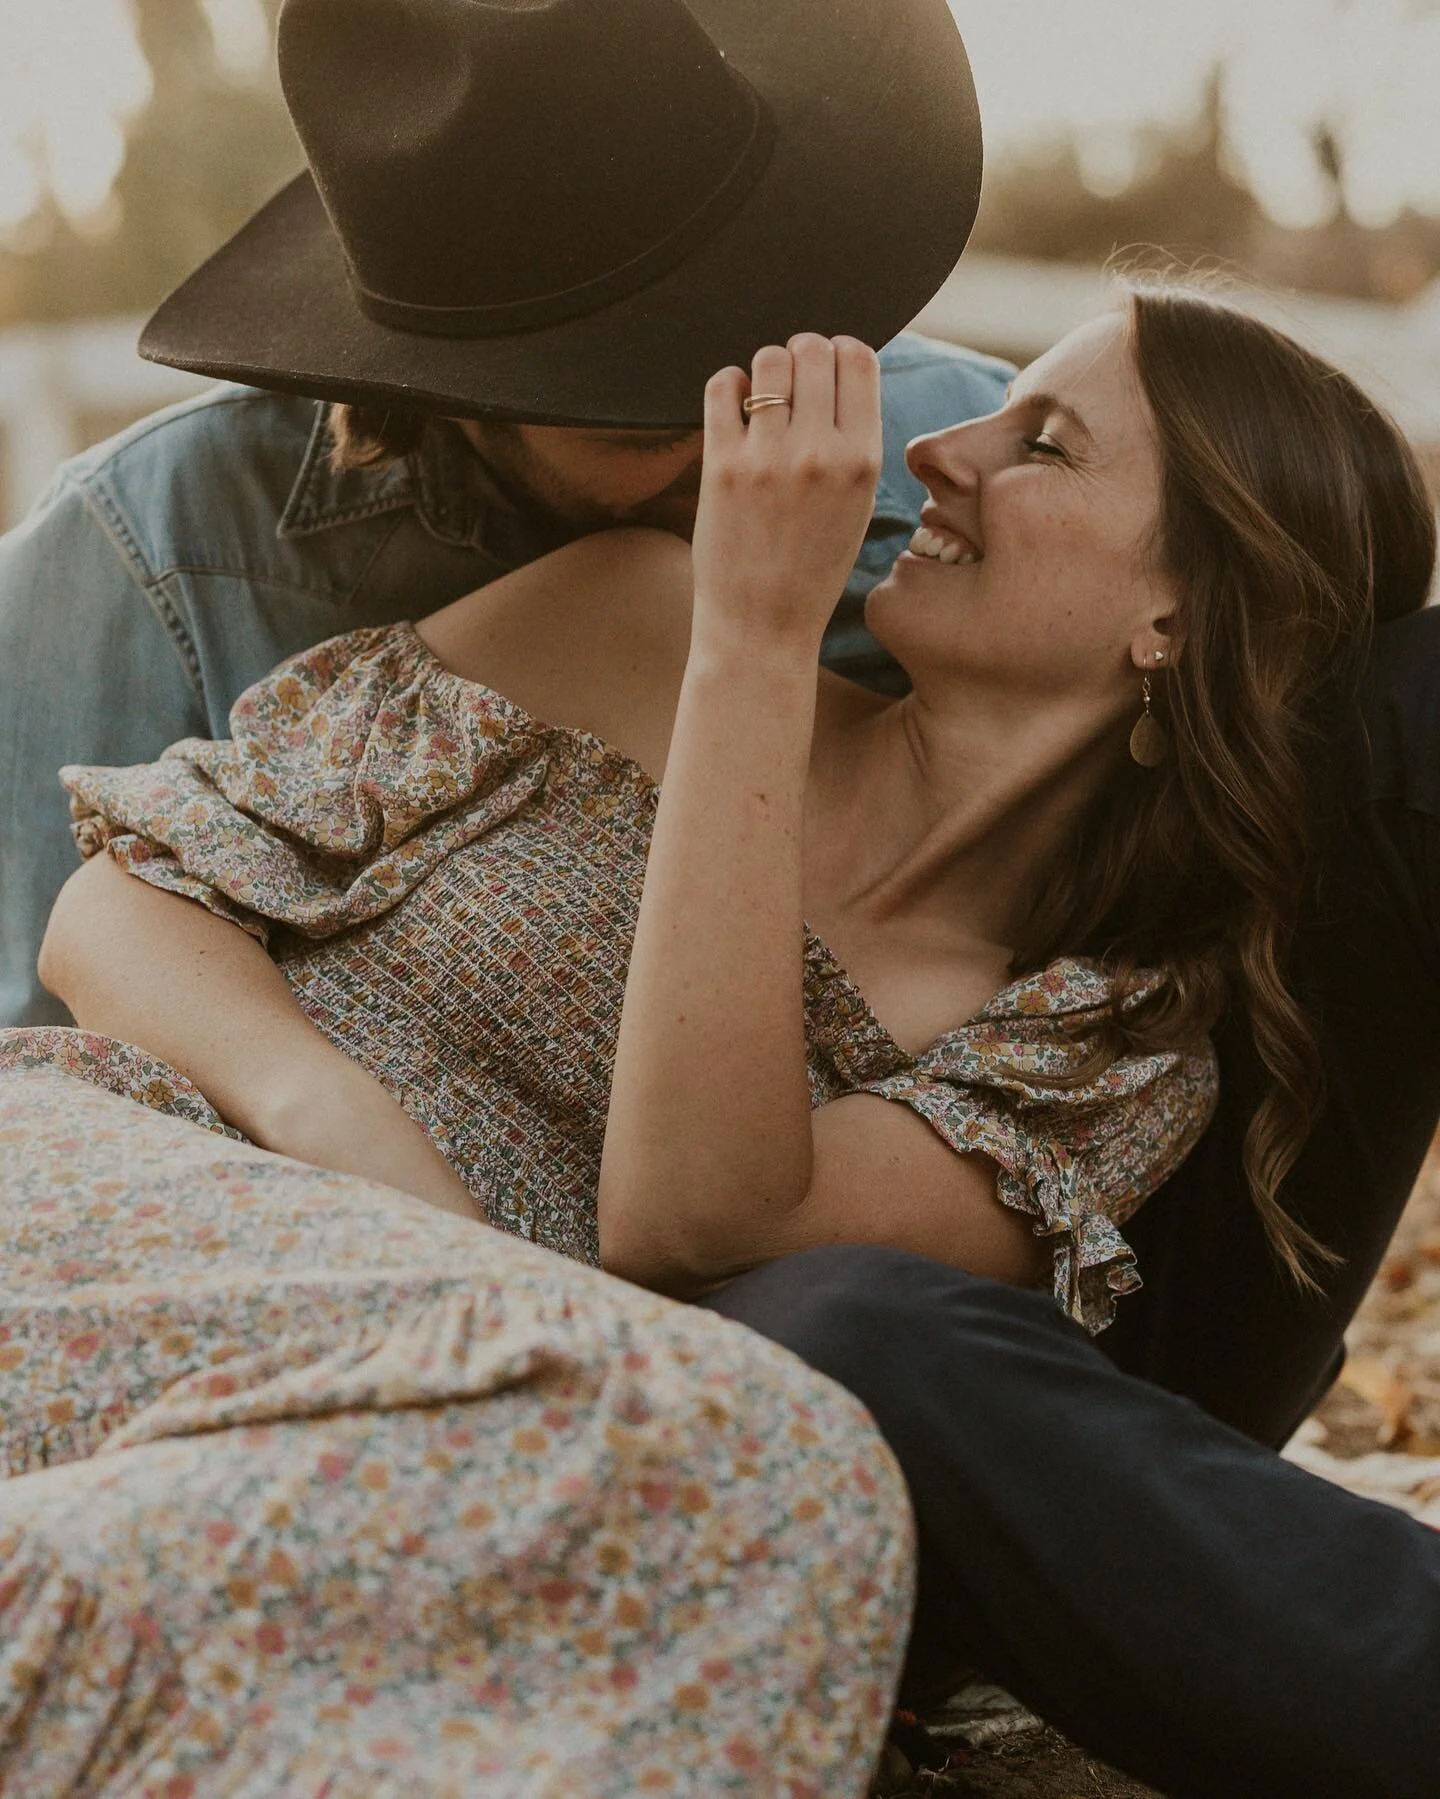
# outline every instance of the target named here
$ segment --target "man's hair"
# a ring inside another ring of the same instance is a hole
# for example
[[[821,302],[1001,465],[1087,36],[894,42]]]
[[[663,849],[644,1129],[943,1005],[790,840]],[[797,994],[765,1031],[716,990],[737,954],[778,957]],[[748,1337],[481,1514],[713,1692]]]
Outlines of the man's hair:
[[[408,409],[333,403],[329,406],[327,423],[331,446],[329,454],[330,467],[337,473],[350,469],[375,468],[404,458],[418,448],[432,422],[431,415]]]

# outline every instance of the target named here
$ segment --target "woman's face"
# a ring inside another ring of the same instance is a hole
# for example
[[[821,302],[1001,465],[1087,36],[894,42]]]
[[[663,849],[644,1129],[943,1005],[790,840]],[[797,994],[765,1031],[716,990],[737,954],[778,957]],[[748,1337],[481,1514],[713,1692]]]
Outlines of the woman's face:
[[[1136,371],[1123,316],[1102,318],[1073,332],[1016,378],[1001,412],[912,441],[907,464],[930,491],[919,533],[869,601],[866,622],[920,685],[949,675],[1010,690],[1104,702],[1106,717],[1138,702],[1137,668],[1153,668],[1173,599],[1156,557],[1162,470],[1153,419]]]

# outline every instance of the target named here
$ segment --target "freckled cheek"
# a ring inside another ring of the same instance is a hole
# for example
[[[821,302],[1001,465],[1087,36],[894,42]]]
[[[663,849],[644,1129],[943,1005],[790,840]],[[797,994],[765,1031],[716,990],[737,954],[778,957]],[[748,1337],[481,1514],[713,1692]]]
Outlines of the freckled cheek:
[[[985,560],[988,582],[1002,585],[1011,591],[1016,602],[1051,612],[1062,593],[1084,594],[1095,583],[1099,565],[1087,533],[1061,515],[1050,515],[1016,520],[1013,528],[987,539]]]
[[[1027,562],[1036,566],[1062,563],[1083,552],[1091,534],[1085,515],[1074,508],[1045,500],[1037,492],[1004,495],[1003,503],[994,499],[979,520],[985,537],[987,558],[996,550],[1018,566]]]
[[[1113,545],[1098,539],[1085,520],[1054,512],[1029,519],[1029,530],[1016,532],[986,572],[1012,595],[1007,611],[1013,627],[1029,630],[1061,657],[1108,656],[1131,606],[1135,572],[1132,558],[1117,554]]]

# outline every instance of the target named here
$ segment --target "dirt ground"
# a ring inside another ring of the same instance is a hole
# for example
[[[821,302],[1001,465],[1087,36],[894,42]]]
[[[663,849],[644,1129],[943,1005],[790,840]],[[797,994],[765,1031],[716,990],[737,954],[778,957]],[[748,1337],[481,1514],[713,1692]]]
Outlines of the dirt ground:
[[[1019,1734],[1011,1740],[969,1753],[957,1752],[949,1769],[935,1773],[920,1772],[898,1787],[877,1786],[876,1792],[893,1794],[898,1799],[960,1799],[961,1795],[982,1796],[986,1799],[1159,1799],[1151,1790],[1118,1774],[1079,1751],[1056,1732],[1042,1729]]]
[[[1438,1138],[1389,1255],[1347,1336],[1348,1360],[1340,1380],[1287,1448],[1286,1456],[1324,1478],[1399,1507],[1440,1529],[1440,1145]],[[989,1799],[1156,1799],[1150,1790],[1094,1761],[993,1689],[975,1689],[960,1696],[950,1716],[928,1721],[952,1762],[942,1771],[915,1770],[893,1754],[874,1791],[888,1799],[946,1799],[952,1795],[982,1795]]]
[[[1347,1336],[1348,1361],[1338,1383],[1286,1450],[1290,1459],[1353,1490],[1387,1500],[1440,1529],[1440,1153],[1432,1152],[1386,1262]]]

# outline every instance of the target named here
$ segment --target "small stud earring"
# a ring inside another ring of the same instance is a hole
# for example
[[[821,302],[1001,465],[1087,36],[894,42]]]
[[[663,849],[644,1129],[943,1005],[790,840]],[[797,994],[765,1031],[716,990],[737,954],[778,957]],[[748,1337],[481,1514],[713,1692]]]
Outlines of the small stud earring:
[[[1153,653],[1153,660],[1158,663],[1163,661],[1165,657],[1165,653],[1163,649],[1156,649]]]
[[[1151,712],[1151,682],[1148,674],[1142,678],[1143,712],[1133,727],[1129,741],[1129,752],[1134,762],[1145,768],[1155,768],[1166,759],[1168,752],[1168,740],[1164,731]]]

